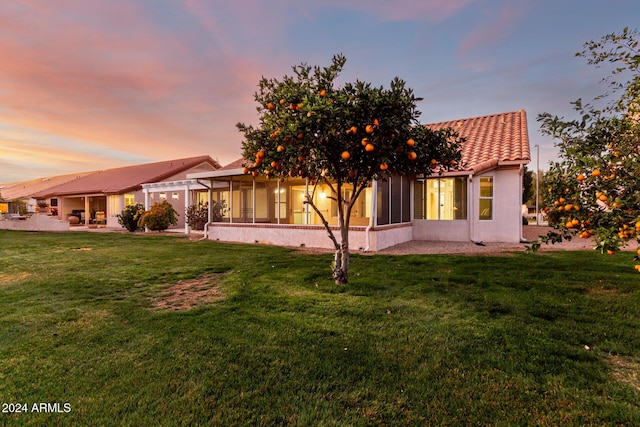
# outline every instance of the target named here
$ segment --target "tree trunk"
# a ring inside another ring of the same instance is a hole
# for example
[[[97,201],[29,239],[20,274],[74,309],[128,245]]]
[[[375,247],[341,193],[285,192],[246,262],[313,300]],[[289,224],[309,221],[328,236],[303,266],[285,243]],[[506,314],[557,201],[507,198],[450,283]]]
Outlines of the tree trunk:
[[[345,204],[342,197],[341,185],[339,185],[337,194],[338,212],[338,219],[341,235],[341,241],[340,246],[336,248],[336,252],[334,262],[334,279],[336,284],[341,285],[346,285],[348,282],[349,256],[349,229],[351,204],[349,203]]]
[[[339,248],[336,250],[334,258],[334,266],[333,275],[336,285],[346,285],[348,282],[349,254],[348,233],[348,229],[345,230],[341,225],[342,241]]]

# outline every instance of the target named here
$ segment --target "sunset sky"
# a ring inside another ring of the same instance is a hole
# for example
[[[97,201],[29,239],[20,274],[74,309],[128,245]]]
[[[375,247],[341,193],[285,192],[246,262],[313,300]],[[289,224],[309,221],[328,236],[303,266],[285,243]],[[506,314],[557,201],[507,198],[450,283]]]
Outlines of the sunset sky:
[[[640,24],[640,0],[269,0],[13,0],[0,2],[0,183],[207,154],[225,164],[240,158],[241,135],[235,128],[236,122],[257,123],[254,95],[260,76],[281,78],[294,64],[328,65],[334,53],[344,53],[348,58],[343,81],[362,80],[385,86],[397,75],[425,99],[420,104],[422,123],[436,122],[523,109],[527,111],[533,159],[530,169],[535,169],[535,144],[540,144],[540,167],[556,157],[552,139],[541,136],[536,118],[542,111],[572,118],[571,100],[589,99],[605,91],[603,71],[587,66],[584,59],[573,57],[587,41]]]

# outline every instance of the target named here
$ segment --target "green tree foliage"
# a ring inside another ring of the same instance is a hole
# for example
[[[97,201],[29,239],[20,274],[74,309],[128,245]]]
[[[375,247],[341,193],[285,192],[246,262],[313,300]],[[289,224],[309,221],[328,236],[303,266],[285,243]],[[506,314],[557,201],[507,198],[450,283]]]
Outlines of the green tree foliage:
[[[117,215],[118,221],[119,224],[130,232],[135,232],[141,227],[138,225],[140,218],[145,211],[143,205],[139,203],[127,206],[121,213]]]
[[[154,203],[151,207],[149,211],[145,211],[140,217],[138,225],[141,227],[145,227],[150,230],[155,231],[161,231],[165,230],[171,226],[177,224],[177,218],[178,214],[170,203],[163,199],[162,201]]]
[[[21,199],[14,199],[10,201],[10,204],[14,213],[16,213],[20,215],[26,215],[27,213],[27,203],[25,200]]]
[[[595,99],[600,101],[617,97],[599,109],[590,104],[584,104],[579,100],[573,103],[579,119],[568,120],[546,113],[539,116],[542,132],[555,138],[560,152],[560,161],[553,164],[545,177],[546,188],[545,207],[557,230],[542,238],[542,242],[552,242],[578,235],[584,238],[593,236],[600,251],[613,254],[632,239],[640,242],[640,54],[638,50],[638,30],[632,31],[626,27],[621,34],[610,34],[584,45],[585,49],[576,55],[586,58],[590,65],[601,66],[608,64],[614,68],[606,79],[610,91]]]
[[[401,79],[395,78],[387,89],[359,81],[337,86],[336,81],[346,62],[345,56],[335,55],[329,67],[313,67],[303,64],[293,67],[294,76],[284,76],[281,80],[261,78],[255,97],[260,122],[256,128],[240,123],[236,126],[244,134],[243,153],[247,173],[279,179],[297,177],[308,178],[312,184],[305,201],[320,217],[335,248],[333,276],[337,284],[346,284],[348,279],[349,247],[348,231],[351,211],[358,197],[373,179],[389,177],[394,174],[415,175],[431,173],[456,166],[460,159],[458,135],[450,129],[434,131],[422,126],[418,121],[417,98]],[[313,203],[313,196],[316,186],[321,183],[331,186],[331,198],[337,202],[340,239],[336,237],[322,213]],[[354,190],[345,199],[342,189],[346,184]]]
[[[533,200],[535,195],[534,180],[535,180],[534,171],[529,171],[526,166],[524,167],[523,184],[522,203],[525,204],[532,200],[534,205],[536,200]]]

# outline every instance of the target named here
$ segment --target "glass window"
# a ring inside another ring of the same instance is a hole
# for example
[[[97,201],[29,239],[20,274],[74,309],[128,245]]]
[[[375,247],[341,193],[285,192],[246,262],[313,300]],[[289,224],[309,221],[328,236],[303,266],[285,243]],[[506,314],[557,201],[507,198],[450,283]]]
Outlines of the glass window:
[[[409,177],[403,176],[401,177],[402,189],[402,219],[401,217],[402,222],[410,222],[411,220],[410,212],[411,198],[410,180]]]
[[[208,194],[207,192],[199,191],[195,193],[195,204],[203,204],[208,203]]]
[[[426,210],[425,187],[425,180],[416,180],[414,186],[414,219],[426,219]]]
[[[493,177],[480,177],[480,186],[479,209],[479,220],[492,220],[493,194]]]
[[[179,200],[179,193],[177,192],[172,192],[172,199],[177,200]]]
[[[377,186],[377,225],[385,225],[390,223],[389,218],[389,205],[390,201],[389,186],[389,182],[385,180],[379,180]]]
[[[134,205],[135,203],[135,199],[134,194],[124,194],[124,203],[125,207],[128,206]]]
[[[455,178],[434,178],[423,180],[417,180],[414,189],[414,217],[417,219],[440,220],[463,220],[467,219],[467,177],[457,177]]]

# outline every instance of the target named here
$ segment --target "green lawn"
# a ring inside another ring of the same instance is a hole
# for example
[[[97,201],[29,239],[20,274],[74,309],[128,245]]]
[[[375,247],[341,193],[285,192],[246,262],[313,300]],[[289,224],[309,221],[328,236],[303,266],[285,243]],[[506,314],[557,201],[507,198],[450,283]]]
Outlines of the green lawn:
[[[350,285],[340,288],[331,282],[331,255],[299,254],[284,248],[189,241],[182,237],[89,233],[31,233],[0,231],[0,402],[5,410],[14,410],[13,403],[27,404],[28,413],[0,413],[0,425],[340,425],[640,425],[640,275],[632,269],[632,252],[606,257],[595,252],[518,253],[501,256],[352,256]],[[172,295],[172,286],[190,283],[213,298],[189,309],[174,309],[194,299],[192,294]],[[48,403],[50,412],[33,412],[33,404]]]

